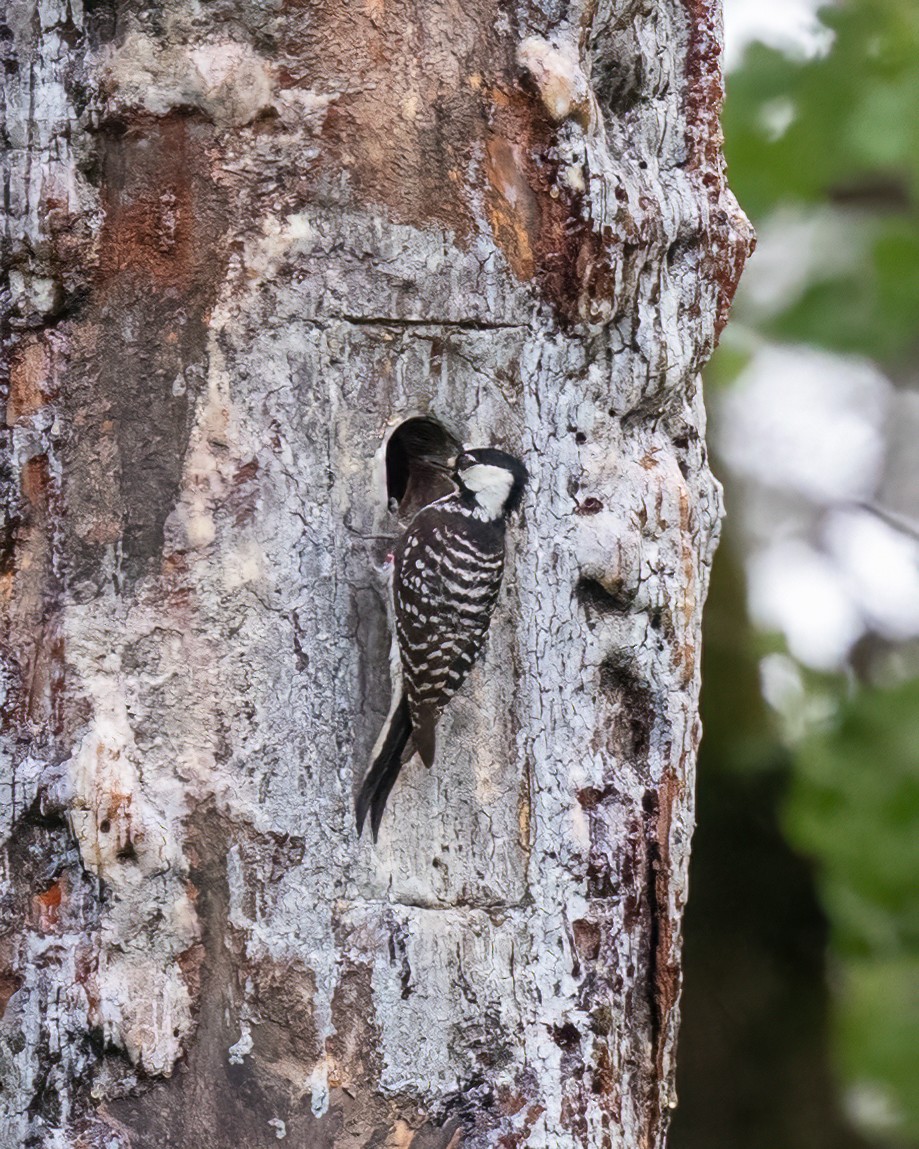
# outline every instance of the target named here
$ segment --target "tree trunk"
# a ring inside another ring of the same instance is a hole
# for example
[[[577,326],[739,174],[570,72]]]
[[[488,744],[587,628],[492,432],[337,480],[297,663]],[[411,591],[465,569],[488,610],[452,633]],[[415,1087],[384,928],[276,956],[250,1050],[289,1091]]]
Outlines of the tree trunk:
[[[699,371],[715,343],[749,245],[749,229],[726,188],[720,152],[720,21],[717,1],[210,0],[11,0],[5,19],[7,361],[2,608],[4,902],[0,938],[1,1144],[86,1149],[411,1146],[662,1146],[670,1111],[696,744],[699,623],[721,503],[706,461]],[[352,798],[390,700],[386,556],[412,508],[436,491],[414,452],[419,428],[445,456],[456,442],[499,445],[523,457],[532,476],[486,653],[440,722],[438,762],[404,767],[375,846],[355,834]]]

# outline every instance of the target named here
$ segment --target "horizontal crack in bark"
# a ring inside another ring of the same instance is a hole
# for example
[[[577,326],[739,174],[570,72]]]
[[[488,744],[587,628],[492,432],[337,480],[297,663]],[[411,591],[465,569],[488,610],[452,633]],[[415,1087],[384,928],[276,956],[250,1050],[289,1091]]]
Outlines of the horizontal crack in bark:
[[[420,327],[449,327],[467,330],[531,330],[534,325],[527,323],[507,323],[482,321],[469,318],[452,320],[444,318],[403,318],[379,316],[363,316],[346,314],[324,316],[323,319],[338,320],[356,325],[371,326]],[[312,322],[323,322],[317,319]]]
[[[419,900],[408,900],[396,901],[368,898],[366,899],[340,899],[338,905],[351,907],[356,906],[369,907],[374,906],[390,908],[407,908],[437,911],[466,910],[487,912],[494,911],[525,910],[531,907],[527,901],[508,902],[504,901],[488,902],[457,901],[453,902],[430,902]]]

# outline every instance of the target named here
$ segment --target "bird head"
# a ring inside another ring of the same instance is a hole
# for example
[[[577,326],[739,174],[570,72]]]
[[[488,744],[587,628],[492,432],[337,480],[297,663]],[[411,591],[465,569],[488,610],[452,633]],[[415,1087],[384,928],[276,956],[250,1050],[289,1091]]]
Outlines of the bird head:
[[[472,499],[478,508],[494,519],[504,517],[518,508],[522,500],[524,489],[529,477],[527,469],[522,462],[510,454],[494,448],[477,448],[461,452],[455,460],[452,476],[462,493]]]

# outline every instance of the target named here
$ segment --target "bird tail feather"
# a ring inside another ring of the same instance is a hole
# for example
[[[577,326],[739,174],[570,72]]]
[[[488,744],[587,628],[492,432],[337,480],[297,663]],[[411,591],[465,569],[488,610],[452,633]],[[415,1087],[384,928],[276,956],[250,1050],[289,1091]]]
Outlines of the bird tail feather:
[[[437,716],[432,707],[423,704],[416,713],[413,734],[413,744],[425,766],[429,768],[433,765],[436,749],[435,725]]]
[[[372,837],[375,843],[386,802],[401,769],[404,750],[412,734],[412,726],[408,702],[403,693],[376,745],[380,747],[364,779],[356,801],[356,816],[358,835],[362,834],[363,827],[369,811]]]

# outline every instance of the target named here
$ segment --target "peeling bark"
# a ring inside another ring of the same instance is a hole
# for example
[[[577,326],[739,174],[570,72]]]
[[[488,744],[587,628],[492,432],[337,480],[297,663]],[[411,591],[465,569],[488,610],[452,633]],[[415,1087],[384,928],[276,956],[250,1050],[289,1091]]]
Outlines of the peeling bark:
[[[699,617],[718,529],[720,494],[707,466],[699,375],[723,324],[752,237],[725,184],[720,142],[720,15],[715,0],[460,5],[452,0],[280,0],[276,3],[11,0],[3,29],[6,162],[2,601],[2,815],[4,911],[0,933],[0,1124],[4,1144],[69,1149],[261,1146],[651,1146],[664,1145],[673,1081],[697,720]],[[524,457],[532,477],[486,654],[441,721],[439,762],[403,770],[376,847],[355,837],[351,800],[388,704],[387,551],[427,478],[412,473],[389,500],[386,443],[403,422],[426,416],[460,443],[500,445]]]

